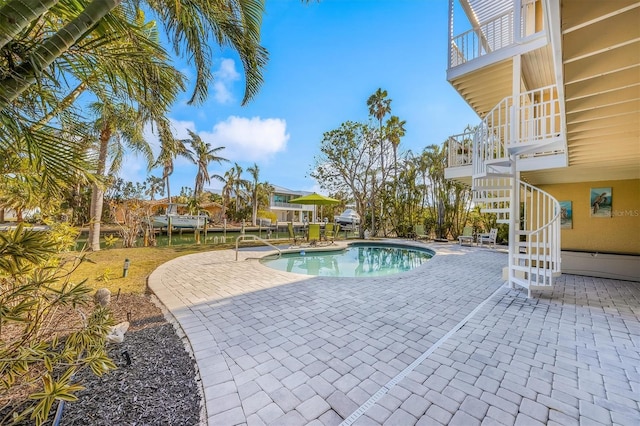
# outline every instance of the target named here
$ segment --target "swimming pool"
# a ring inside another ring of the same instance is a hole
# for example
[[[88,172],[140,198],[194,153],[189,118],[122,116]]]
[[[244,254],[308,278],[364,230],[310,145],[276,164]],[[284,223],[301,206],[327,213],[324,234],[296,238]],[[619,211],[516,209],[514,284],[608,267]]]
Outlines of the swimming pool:
[[[264,265],[278,270],[316,276],[348,277],[379,276],[401,273],[415,268],[425,263],[435,254],[432,250],[405,245],[370,243],[352,243],[346,249],[329,251],[307,251],[303,249],[292,253],[284,253],[280,256],[268,256],[260,260]]]

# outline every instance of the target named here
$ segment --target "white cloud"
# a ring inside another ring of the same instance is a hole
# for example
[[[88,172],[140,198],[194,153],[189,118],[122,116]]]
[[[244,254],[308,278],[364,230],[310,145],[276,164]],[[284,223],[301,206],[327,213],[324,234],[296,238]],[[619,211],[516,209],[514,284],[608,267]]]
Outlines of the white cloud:
[[[213,85],[214,99],[219,103],[223,104],[233,101],[233,95],[231,91],[231,87],[235,81],[240,80],[240,74],[236,71],[234,59],[223,59],[218,70],[214,72],[214,80]]]
[[[217,154],[234,162],[255,162],[264,164],[275,154],[285,150],[289,135],[286,131],[286,120],[275,118],[263,119],[259,117],[250,118],[231,116],[224,121],[217,123],[210,132],[196,130],[196,124],[192,121],[185,121],[171,120],[171,128],[175,138],[186,139],[190,138],[188,130],[196,132],[206,142],[210,143],[214,147],[226,147]],[[119,174],[126,181],[143,182],[148,175],[145,158],[134,153],[129,153],[125,159]],[[172,177],[172,193],[182,185],[191,185],[196,169],[191,161],[183,157],[179,157],[174,160],[175,171]],[[148,125],[145,129],[145,136],[152,148],[155,159],[160,151],[160,142],[158,137]],[[211,164],[212,167],[226,169],[228,165]],[[162,167],[154,169],[153,174],[158,176]],[[223,174],[224,170],[209,171],[213,174]]]
[[[286,132],[286,121],[282,119],[272,118],[263,119],[259,117],[248,118],[231,116],[227,120],[217,123],[214,127],[212,132],[199,132],[202,139],[210,143],[215,147],[223,146],[226,148],[219,154],[232,161],[266,161],[275,154],[285,150],[289,136]]]

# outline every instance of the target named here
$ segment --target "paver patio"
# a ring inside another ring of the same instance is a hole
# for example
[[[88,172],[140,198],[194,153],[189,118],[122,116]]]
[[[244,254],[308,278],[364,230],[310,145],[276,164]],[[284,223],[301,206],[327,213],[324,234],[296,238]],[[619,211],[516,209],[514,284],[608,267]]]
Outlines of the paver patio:
[[[343,278],[313,277],[272,270],[255,260],[265,252],[241,251],[237,262],[233,250],[208,252],[178,258],[159,267],[149,278],[149,287],[179,323],[193,349],[203,387],[209,425],[321,425],[544,424],[605,424],[640,425],[640,283],[563,274],[554,289],[527,300],[525,291],[505,288],[501,275],[508,256],[500,251],[448,244],[430,244],[438,254],[424,266],[404,274],[371,278]]]

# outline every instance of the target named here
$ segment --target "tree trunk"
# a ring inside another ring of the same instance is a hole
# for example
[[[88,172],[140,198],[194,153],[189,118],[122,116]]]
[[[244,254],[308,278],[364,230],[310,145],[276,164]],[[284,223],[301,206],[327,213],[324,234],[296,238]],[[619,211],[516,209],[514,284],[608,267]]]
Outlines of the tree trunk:
[[[254,197],[252,201],[253,201],[252,212],[252,225],[255,226],[257,225],[257,212],[258,208],[257,203],[257,197]]]
[[[88,245],[88,249],[92,251],[100,251],[100,241],[101,221],[104,199],[104,192],[99,183],[93,183],[92,188],[90,215],[89,234],[87,243]]]
[[[60,0],[11,0],[4,5],[0,10],[0,49],[7,44],[18,34],[40,16],[56,4]]]
[[[102,187],[103,182],[97,182],[92,185],[92,190],[90,210],[90,216],[88,244],[90,251],[100,251],[100,240],[101,222],[104,199],[104,191]],[[111,130],[109,126],[105,125],[100,134],[100,145],[96,175],[100,178],[104,177],[106,166],[108,147],[108,143],[111,136]]]

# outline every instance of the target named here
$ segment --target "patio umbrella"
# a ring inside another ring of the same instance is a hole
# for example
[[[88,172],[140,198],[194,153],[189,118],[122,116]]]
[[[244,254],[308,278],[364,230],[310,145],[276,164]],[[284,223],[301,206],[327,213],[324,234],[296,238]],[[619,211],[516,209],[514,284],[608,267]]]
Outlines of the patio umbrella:
[[[295,204],[314,205],[328,205],[339,204],[341,200],[339,200],[321,195],[314,192],[315,193],[310,194],[300,197],[289,200],[289,203]]]
[[[320,206],[329,205],[339,204],[340,200],[321,195],[314,192],[315,193],[310,194],[300,197],[289,200],[289,203],[295,204],[299,204]]]

